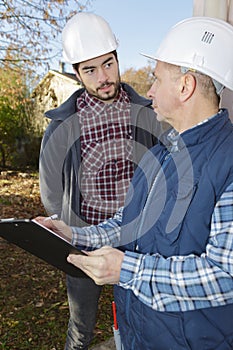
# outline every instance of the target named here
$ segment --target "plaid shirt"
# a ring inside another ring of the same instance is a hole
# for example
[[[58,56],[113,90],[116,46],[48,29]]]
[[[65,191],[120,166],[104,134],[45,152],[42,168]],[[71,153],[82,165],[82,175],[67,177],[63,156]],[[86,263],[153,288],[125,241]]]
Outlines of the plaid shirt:
[[[128,187],[133,174],[132,149],[133,145],[132,140],[132,133],[130,115],[130,102],[126,92],[121,88],[118,98],[112,104],[106,104],[91,96],[86,91],[77,99],[77,112],[79,119],[81,134],[80,140],[81,144],[81,158],[82,162],[81,171],[81,214],[85,219],[88,224],[97,224],[112,216],[123,204]]]
[[[139,300],[153,309],[159,311],[175,312],[178,311],[188,311],[196,309],[225,305],[233,302],[233,188],[233,182],[222,195],[216,205],[212,215],[211,226],[208,242],[206,248],[206,252],[199,256],[192,254],[185,256],[172,256],[166,259],[158,253],[154,254],[141,254],[136,252],[126,251],[122,265],[119,284],[123,288],[132,290]],[[92,226],[89,228],[73,228],[73,244],[89,247],[98,248],[104,245],[110,245],[115,247],[119,246],[123,208],[121,208],[114,217],[96,226]],[[174,137],[174,147],[176,144],[176,137]],[[169,138],[172,138],[170,133]]]
[[[212,218],[211,228],[208,242],[205,253],[200,256],[193,255],[183,256],[173,256],[167,259],[158,254],[147,255],[134,252],[126,251],[122,265],[119,285],[126,289],[131,289],[138,298],[144,303],[150,307],[158,311],[188,311],[199,308],[225,305],[233,302],[233,186],[233,182],[222,195],[215,208]],[[73,244],[98,248],[104,245],[108,245],[117,246],[120,238],[121,223],[123,208],[121,208],[112,219],[98,225],[84,228],[73,228]]]

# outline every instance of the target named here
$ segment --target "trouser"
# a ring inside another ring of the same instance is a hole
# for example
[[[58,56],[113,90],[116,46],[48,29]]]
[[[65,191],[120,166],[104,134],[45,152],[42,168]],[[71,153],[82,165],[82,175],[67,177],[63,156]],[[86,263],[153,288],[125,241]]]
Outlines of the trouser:
[[[96,318],[98,307],[98,302],[102,288],[102,287],[95,284],[92,279],[88,278],[79,278],[75,277],[67,276],[67,289],[68,299],[69,305],[70,317],[68,325],[67,337],[66,341],[65,350],[73,350],[78,349],[87,350],[90,343],[93,337],[93,333],[95,326],[96,322]]]

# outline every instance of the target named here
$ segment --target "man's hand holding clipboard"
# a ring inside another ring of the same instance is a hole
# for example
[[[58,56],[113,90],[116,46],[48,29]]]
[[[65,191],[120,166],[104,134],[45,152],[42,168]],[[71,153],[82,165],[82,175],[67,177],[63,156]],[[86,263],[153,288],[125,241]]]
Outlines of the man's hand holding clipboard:
[[[71,244],[72,234],[71,228],[62,221],[60,220],[55,220],[54,216],[51,217],[38,217],[32,220],[28,219],[22,219],[6,218],[0,219],[0,236],[9,242],[12,243],[43,260],[53,266],[74,277],[87,277],[85,273],[67,261],[67,257],[71,254],[85,254]]]

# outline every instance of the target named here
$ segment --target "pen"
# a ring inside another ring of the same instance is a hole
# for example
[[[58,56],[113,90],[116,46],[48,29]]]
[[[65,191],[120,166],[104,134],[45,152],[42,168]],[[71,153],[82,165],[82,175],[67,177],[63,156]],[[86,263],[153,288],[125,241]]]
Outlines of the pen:
[[[51,220],[49,219],[54,220],[58,219],[58,215],[56,214],[54,214],[44,219],[44,221]]]
[[[113,313],[114,327],[115,330],[118,330],[118,325],[116,315],[116,305],[114,301],[112,301],[112,307]]]

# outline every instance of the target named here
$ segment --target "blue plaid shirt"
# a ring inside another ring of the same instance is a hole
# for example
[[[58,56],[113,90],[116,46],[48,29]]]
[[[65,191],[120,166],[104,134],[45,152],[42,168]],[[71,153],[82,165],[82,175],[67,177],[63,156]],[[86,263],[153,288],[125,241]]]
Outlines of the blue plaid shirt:
[[[142,254],[130,251],[125,252],[124,259],[122,264],[119,285],[124,288],[132,290],[135,295],[145,304],[151,308],[158,311],[188,311],[196,309],[225,305],[233,302],[233,186],[233,182],[226,190],[216,204],[212,217],[210,233],[205,252],[199,256],[192,254],[184,256],[173,256],[165,258],[159,254]],[[115,247],[119,246],[123,208],[121,208],[114,217],[96,226],[80,228],[73,228],[73,244],[88,247],[97,248],[107,245]],[[168,137],[176,139],[175,135],[170,134]]]
[[[159,254],[147,255],[134,252],[126,251],[122,265],[120,277],[119,285],[126,289],[131,289],[138,298],[144,303],[150,307],[158,311],[187,311],[199,308],[224,305],[233,302],[233,191],[233,182],[223,194],[217,203],[213,213],[210,233],[208,242],[205,253],[200,256],[193,255],[183,256],[173,256],[166,259]],[[120,227],[122,216],[122,207],[114,217],[96,226],[92,226],[83,228],[73,228],[73,244],[96,248],[106,245],[116,246],[119,241],[120,233]]]

